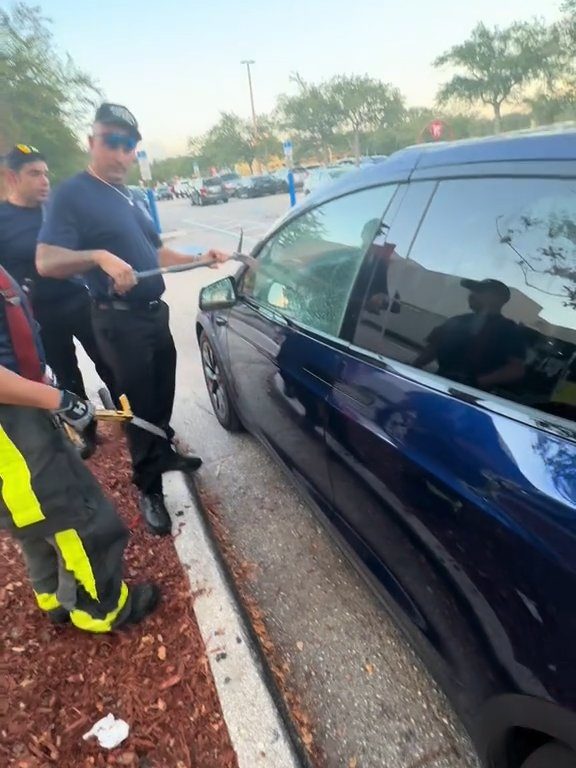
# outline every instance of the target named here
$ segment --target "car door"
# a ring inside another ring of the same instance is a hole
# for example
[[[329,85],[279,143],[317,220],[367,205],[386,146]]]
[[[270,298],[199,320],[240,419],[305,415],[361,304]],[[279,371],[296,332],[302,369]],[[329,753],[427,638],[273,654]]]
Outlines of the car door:
[[[241,299],[228,315],[228,351],[231,377],[243,420],[279,457],[326,513],[332,509],[331,487],[327,470],[324,441],[326,397],[335,379],[346,344],[338,338],[345,309],[369,242],[365,233],[367,222],[376,227],[394,191],[382,188],[357,192],[317,207],[288,222],[266,242],[258,254],[256,265],[246,272],[239,286]]]
[[[485,177],[412,183],[385,241],[391,255],[384,283],[371,285],[355,323],[337,380],[328,397],[327,446],[337,512],[349,527],[349,538],[383,587],[389,601],[446,681],[465,715],[498,690],[520,691],[544,698],[552,691],[571,697],[560,670],[569,668],[569,641],[576,628],[570,597],[576,585],[573,563],[576,527],[576,396],[572,382],[576,347],[576,250],[574,178],[546,177],[546,164],[539,163],[533,179],[526,163],[523,178]],[[433,193],[422,220],[423,201]],[[384,294],[386,300],[374,303],[373,296]]]

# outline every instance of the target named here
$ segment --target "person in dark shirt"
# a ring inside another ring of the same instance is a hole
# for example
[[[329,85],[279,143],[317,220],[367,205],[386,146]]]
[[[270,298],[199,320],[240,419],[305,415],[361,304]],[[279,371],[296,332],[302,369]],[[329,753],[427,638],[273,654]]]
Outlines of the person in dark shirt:
[[[82,279],[58,280],[39,276],[34,262],[38,235],[42,224],[43,206],[50,192],[49,171],[45,158],[36,148],[21,144],[15,146],[6,156],[8,199],[0,205],[0,262],[19,284],[28,289],[35,316],[41,327],[41,335],[48,362],[60,385],[85,399],[87,395],[77,360],[73,337],[78,339],[94,363],[98,373],[108,387],[113,391],[112,375],[98,351],[92,327],[89,293]],[[85,456],[90,455],[96,447],[96,425],[93,421],[83,438],[86,444]]]
[[[415,367],[422,368],[435,360],[438,364],[437,374],[445,377],[486,390],[496,387],[508,387],[521,380],[525,373],[525,344],[517,324],[502,315],[502,309],[511,297],[509,288],[503,283],[493,278],[480,281],[462,280],[461,285],[470,291],[469,306],[473,312],[451,318],[433,330],[428,337],[426,346],[414,361]]]
[[[202,256],[185,256],[164,246],[151,221],[134,202],[124,182],[135,159],[136,147],[141,138],[136,118],[122,105],[105,103],[97,110],[90,143],[90,167],[59,186],[51,200],[39,238],[37,265],[40,274],[56,278],[67,278],[76,273],[84,274],[92,299],[92,318],[99,348],[112,369],[118,392],[126,394],[136,415],[159,426],[172,438],[174,433],[170,425],[175,391],[176,351],[169,326],[169,308],[161,299],[165,289],[162,276],[137,281],[136,271],[196,262],[214,267],[229,257],[211,250]],[[171,523],[163,500],[162,473],[173,470],[193,471],[201,465],[200,457],[178,455],[170,441],[128,425],[127,431],[134,472],[133,479],[140,491],[140,505],[145,520],[154,533],[161,535],[171,532]]]

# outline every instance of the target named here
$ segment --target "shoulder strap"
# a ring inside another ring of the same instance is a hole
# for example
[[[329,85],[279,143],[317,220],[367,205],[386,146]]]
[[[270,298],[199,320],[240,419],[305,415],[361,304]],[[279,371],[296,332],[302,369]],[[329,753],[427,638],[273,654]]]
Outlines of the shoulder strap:
[[[4,303],[5,313],[9,335],[20,375],[34,381],[43,381],[42,366],[38,352],[32,324],[33,318],[31,310],[27,304],[27,300],[24,294],[17,290],[11,278],[4,268],[0,267],[0,296]]]

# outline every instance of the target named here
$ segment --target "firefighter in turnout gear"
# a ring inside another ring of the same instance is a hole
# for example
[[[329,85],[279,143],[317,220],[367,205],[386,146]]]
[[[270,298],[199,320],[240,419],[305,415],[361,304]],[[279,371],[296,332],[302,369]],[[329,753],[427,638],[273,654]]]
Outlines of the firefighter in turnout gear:
[[[55,622],[71,621],[78,629],[96,633],[107,632],[123,624],[137,623],[154,610],[159,600],[159,590],[154,584],[144,583],[129,589],[122,577],[123,554],[128,538],[128,530],[63,431],[62,421],[81,433],[92,422],[94,407],[73,393],[59,390],[45,382],[44,355],[37,328],[25,296],[15,281],[0,266],[0,526],[8,530],[21,546],[38,606]]]

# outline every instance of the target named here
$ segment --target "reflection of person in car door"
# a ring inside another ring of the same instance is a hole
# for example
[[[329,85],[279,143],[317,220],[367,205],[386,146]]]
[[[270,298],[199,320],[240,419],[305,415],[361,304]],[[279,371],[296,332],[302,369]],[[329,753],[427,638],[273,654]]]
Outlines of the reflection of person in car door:
[[[390,302],[388,287],[388,268],[395,249],[395,244],[385,242],[387,227],[376,218],[367,222],[362,231],[362,239],[364,248],[368,250],[369,257],[373,260],[374,267],[369,296],[366,303],[366,307],[369,312],[377,314],[388,309]],[[390,310],[394,313],[400,313],[399,293],[395,292]]]
[[[499,280],[487,279],[482,281],[462,280],[461,285],[470,291],[469,305],[472,312],[451,318],[433,330],[428,337],[426,346],[413,363],[415,367],[423,368],[436,359],[438,365],[437,373],[442,376],[483,389],[489,389],[499,386],[509,386],[521,380],[525,373],[525,343],[517,324],[502,315],[502,309],[511,297],[510,289]]]

